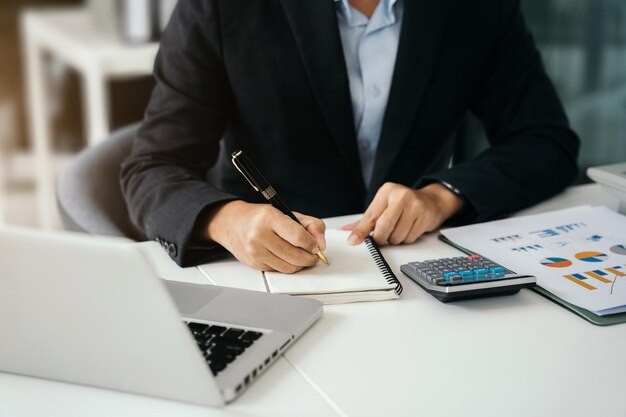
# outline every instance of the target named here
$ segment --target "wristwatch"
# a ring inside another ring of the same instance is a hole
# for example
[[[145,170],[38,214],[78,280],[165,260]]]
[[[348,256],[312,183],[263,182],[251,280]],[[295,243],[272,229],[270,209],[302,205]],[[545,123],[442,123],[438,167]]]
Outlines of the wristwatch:
[[[474,207],[460,190],[451,184],[447,182],[442,180],[438,180],[438,182],[445,187],[450,191],[461,199],[463,203],[461,209],[446,222],[449,225],[465,224],[473,222],[477,215],[478,214]]]
[[[443,185],[445,187],[450,191],[460,198],[466,203],[467,202],[465,197],[461,191],[451,184],[445,181],[441,180],[438,182]]]

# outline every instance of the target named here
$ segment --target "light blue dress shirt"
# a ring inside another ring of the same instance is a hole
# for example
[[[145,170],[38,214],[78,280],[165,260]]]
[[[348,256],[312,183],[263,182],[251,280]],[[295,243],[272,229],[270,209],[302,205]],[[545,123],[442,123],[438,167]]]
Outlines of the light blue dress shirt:
[[[348,0],[335,0],[341,38],[348,74],[360,160],[364,182],[368,186],[371,180],[376,152],[380,137],[385,112],[389,96],[400,36],[402,20],[402,0],[381,0],[370,19],[368,17],[350,5]]]

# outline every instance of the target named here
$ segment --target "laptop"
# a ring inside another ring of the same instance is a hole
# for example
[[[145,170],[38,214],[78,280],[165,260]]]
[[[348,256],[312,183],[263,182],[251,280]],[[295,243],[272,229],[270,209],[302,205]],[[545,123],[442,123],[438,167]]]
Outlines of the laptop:
[[[3,227],[0,233],[0,371],[110,389],[209,406],[220,406],[236,398],[254,381],[322,315],[322,304],[316,300],[219,287],[163,281],[157,277],[136,245],[108,238],[96,238],[85,235]]]

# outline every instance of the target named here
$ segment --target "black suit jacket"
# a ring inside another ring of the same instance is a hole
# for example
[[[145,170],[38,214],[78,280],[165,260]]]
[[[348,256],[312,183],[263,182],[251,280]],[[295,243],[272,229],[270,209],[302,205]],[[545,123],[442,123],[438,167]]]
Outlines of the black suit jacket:
[[[363,212],[381,185],[389,181],[417,187],[433,181],[445,181],[460,189],[476,215],[473,220],[483,221],[532,204],[560,191],[575,178],[579,140],[570,129],[561,105],[541,61],[516,0],[405,0],[403,22],[394,74],[371,183],[367,188],[362,179],[347,76],[333,0],[181,0],[163,37],[154,72],[157,84],[131,154],[123,165],[121,181],[132,219],[152,239],[158,239],[180,265],[189,265],[211,260],[217,247],[195,239],[199,216],[220,202],[239,198],[257,203],[261,201],[230,163],[229,154],[242,148],[259,167],[293,210],[320,217]],[[492,147],[474,160],[448,168],[450,143],[458,126],[469,110],[485,124]],[[209,184],[205,173],[216,164],[221,174],[220,184]],[[225,150],[218,161],[221,141]]]

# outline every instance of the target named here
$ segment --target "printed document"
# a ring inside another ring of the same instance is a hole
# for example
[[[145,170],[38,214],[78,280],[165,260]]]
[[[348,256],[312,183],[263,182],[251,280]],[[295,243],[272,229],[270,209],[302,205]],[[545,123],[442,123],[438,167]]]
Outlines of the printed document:
[[[534,215],[514,218],[443,230],[442,234],[456,244],[499,263],[517,273],[535,275],[538,285],[569,302],[600,315],[612,314],[626,311],[626,217],[603,207],[583,206]]]

